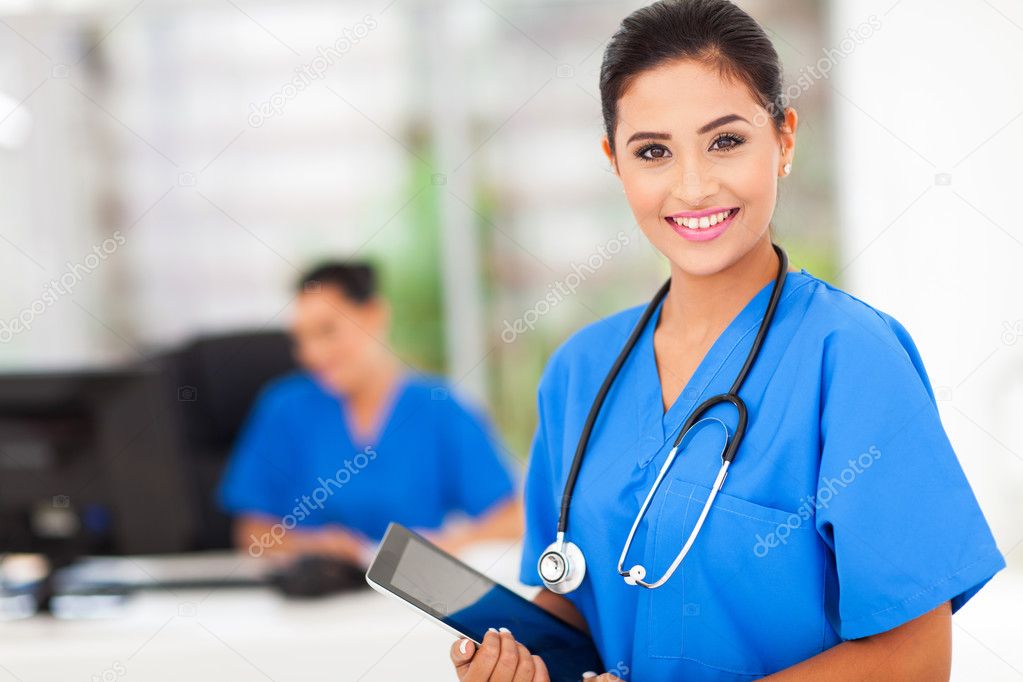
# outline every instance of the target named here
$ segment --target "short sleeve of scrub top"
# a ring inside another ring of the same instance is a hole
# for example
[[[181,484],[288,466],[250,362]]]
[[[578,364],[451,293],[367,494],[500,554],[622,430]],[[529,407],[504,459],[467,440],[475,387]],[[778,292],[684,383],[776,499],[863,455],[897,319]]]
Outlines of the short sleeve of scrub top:
[[[519,581],[525,585],[543,586],[537,570],[537,561],[546,548],[555,538],[561,499],[561,477],[554,469],[560,460],[552,456],[548,444],[552,436],[549,432],[553,415],[545,406],[550,402],[558,402],[561,385],[557,373],[557,353],[549,360],[541,377],[537,394],[538,422],[533,436],[523,488],[525,523]]]
[[[445,466],[450,467],[444,480],[450,487],[450,503],[453,508],[458,509],[473,517],[478,516],[499,502],[511,499],[518,486],[516,466],[509,455],[504,451],[491,423],[483,412],[453,396],[447,401],[447,416],[442,421],[442,449],[451,459]]]
[[[683,679],[746,680],[782,670],[842,642],[892,629],[949,601],[956,611],[1005,565],[943,427],[929,380],[912,337],[895,319],[804,271],[788,273],[773,325],[740,392],[750,412],[746,437],[700,533],[675,575],[654,590],[625,585],[615,567],[630,527],[686,417],[709,396],[727,391],[745,360],[774,284],[763,287],[714,342],[675,403],[664,411],[651,337],[660,311],[650,321],[609,393],[582,464],[570,512],[567,538],[582,547],[587,563],[584,584],[567,596],[584,616],[606,665],[632,680]],[[519,581],[540,586],[536,563],[544,548],[554,540],[562,491],[581,430],[594,396],[644,307],[639,305],[581,329],[555,352],[544,371],[538,393],[539,418],[526,475],[524,497],[526,524]],[[649,580],[662,576],[692,528],[720,465],[721,435],[712,428],[697,434],[666,475],[638,529],[625,569],[642,560]],[[735,409],[720,403],[707,412],[734,427]]]
[[[290,393],[283,389],[282,382],[271,382],[259,394],[243,425],[218,489],[219,502],[224,509],[232,513],[255,513],[273,516],[283,516],[291,507],[289,480],[292,474],[290,461],[293,453],[290,422],[287,403]]]
[[[942,425],[935,397],[916,345],[900,322],[880,313],[890,332],[884,335],[858,325],[825,339],[822,391],[820,476],[816,496],[816,529],[833,554],[835,566],[825,594],[829,621],[843,639],[858,638],[889,630],[950,600],[953,613],[978,591],[1004,563]]]

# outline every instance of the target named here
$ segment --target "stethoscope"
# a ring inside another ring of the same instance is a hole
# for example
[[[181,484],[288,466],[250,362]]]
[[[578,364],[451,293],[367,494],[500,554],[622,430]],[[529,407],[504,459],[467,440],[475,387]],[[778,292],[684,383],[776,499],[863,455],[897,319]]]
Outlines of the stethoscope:
[[[770,299],[759,329],[745,362],[728,392],[710,397],[697,407],[685,422],[640,509],[629,532],[617,564],[617,570],[627,584],[653,589],[664,584],[676,570],[692,546],[723,483],[746,431],[747,409],[738,392],[753,364],[770,326],[784,285],[788,268],[787,254],[777,245],[772,243],[780,262]],[[623,567],[635,533],[656,491],[675,458],[680,445],[695,424],[706,421],[724,422],[715,418],[699,419],[702,414],[721,402],[731,403],[737,409],[738,421],[734,436],[729,441],[726,427],[722,463],[699,517],[683,546],[663,576],[654,582],[645,582],[646,568],[638,563],[625,572]],[[646,308],[606,376],[590,409],[579,440],[563,491],[555,541],[548,546],[538,561],[537,570],[546,588],[560,595],[578,589],[584,579],[586,568],[585,558],[580,548],[565,538],[572,495],[592,429],[611,386],[650,319],[670,288],[670,278],[657,292]]]

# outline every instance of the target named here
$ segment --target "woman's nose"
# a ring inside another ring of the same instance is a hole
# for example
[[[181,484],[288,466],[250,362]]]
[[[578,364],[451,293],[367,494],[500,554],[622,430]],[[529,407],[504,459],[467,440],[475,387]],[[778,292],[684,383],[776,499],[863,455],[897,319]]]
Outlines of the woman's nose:
[[[672,190],[673,196],[688,206],[697,207],[702,206],[707,197],[714,195],[717,191],[718,184],[712,173],[707,169],[691,164],[686,167],[680,169]]]

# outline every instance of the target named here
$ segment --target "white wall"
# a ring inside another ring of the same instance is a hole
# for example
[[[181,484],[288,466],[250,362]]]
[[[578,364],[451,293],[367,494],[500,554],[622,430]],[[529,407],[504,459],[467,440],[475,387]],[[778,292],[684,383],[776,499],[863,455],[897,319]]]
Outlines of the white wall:
[[[1023,568],[1023,494],[1023,266],[1023,235],[1019,214],[1020,153],[1023,149],[1023,90],[1019,86],[1019,66],[1023,61],[1023,7],[1017,2],[956,0],[952,2],[838,0],[833,7],[832,34],[836,47],[849,29],[875,15],[878,28],[838,65],[836,76],[824,85],[836,89],[838,192],[841,204],[843,284],[849,291],[899,319],[916,340],[939,398],[943,422],[999,542],[1011,565]],[[1020,331],[1005,335],[1007,326]]]
[[[92,111],[81,106],[82,96],[68,84],[63,66],[71,61],[82,24],[78,16],[39,14],[6,17],[0,47],[0,90],[5,96],[0,111],[0,341],[0,367],[5,369],[41,366],[89,364],[119,357],[126,350],[125,343],[96,320],[107,317],[104,311],[109,282],[111,256],[103,251],[97,256],[92,247],[100,247],[110,234],[99,220],[104,195],[101,146],[93,132]],[[107,250],[117,250],[110,242]]]

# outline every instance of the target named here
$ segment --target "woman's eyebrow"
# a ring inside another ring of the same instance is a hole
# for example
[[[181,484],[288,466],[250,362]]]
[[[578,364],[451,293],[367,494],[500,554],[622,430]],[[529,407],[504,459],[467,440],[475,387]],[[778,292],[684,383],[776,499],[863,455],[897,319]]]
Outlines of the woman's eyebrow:
[[[637,132],[630,136],[625,145],[631,144],[633,141],[646,139],[655,140],[670,140],[671,136],[670,133],[660,132]]]
[[[704,125],[697,130],[697,134],[704,134],[718,127],[734,121],[742,121],[749,124],[748,120],[741,116],[736,114],[729,114],[720,117]],[[659,132],[637,132],[630,136],[625,145],[631,144],[633,141],[646,139],[655,140],[671,140],[671,133]]]
[[[741,116],[736,114],[727,114],[729,115],[722,116],[708,123],[697,130],[697,134],[703,134],[715,128],[737,120],[749,124],[748,120]]]

